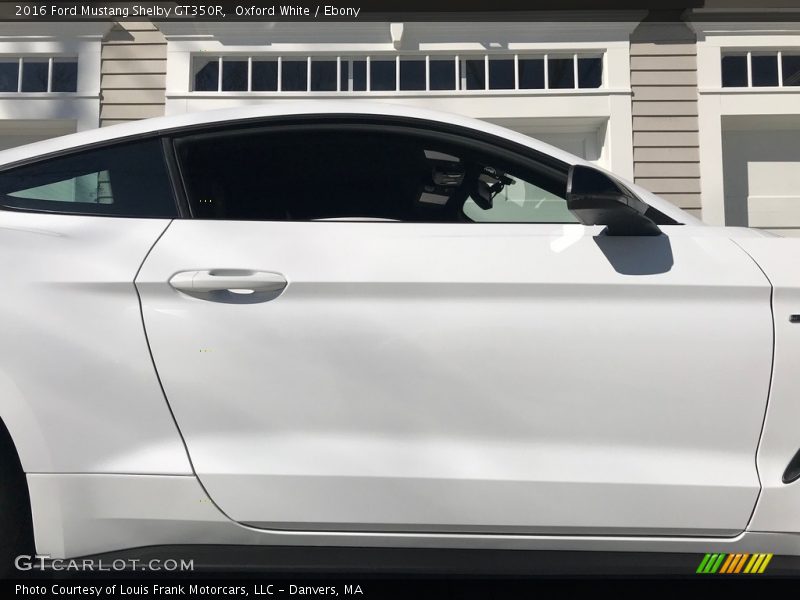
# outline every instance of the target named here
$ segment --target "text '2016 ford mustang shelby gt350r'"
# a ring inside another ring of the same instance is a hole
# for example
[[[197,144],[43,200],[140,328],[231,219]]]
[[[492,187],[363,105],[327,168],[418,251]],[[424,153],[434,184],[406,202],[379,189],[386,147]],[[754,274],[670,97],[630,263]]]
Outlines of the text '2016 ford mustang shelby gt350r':
[[[500,127],[462,117],[387,105],[318,101],[172,116],[72,135],[0,152],[0,416],[6,428],[2,501],[32,519],[37,553],[68,558],[156,544],[203,544],[800,553],[800,376],[800,242],[745,229],[708,227],[666,201],[560,150]],[[7,540],[17,539],[26,520],[0,514]]]

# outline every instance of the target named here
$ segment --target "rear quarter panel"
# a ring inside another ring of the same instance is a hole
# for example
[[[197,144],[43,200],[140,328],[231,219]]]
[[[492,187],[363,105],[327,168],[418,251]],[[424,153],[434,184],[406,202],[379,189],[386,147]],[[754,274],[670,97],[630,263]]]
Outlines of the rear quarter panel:
[[[160,388],[148,351],[133,279],[148,250],[170,222],[166,220],[114,218],[0,211],[0,415],[12,435],[26,473],[192,473],[186,454]]]

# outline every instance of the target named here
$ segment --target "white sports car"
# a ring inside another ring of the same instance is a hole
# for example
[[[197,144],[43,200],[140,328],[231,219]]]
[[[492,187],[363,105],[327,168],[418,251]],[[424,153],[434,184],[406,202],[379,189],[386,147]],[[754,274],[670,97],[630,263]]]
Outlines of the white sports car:
[[[316,101],[171,116],[70,135],[0,152],[0,417],[3,421],[0,527],[4,568],[23,550],[30,517],[38,555],[74,557],[155,545],[215,545],[586,550],[800,554],[800,241],[750,230],[706,226],[666,201],[556,148],[500,127],[462,117],[382,104]]]

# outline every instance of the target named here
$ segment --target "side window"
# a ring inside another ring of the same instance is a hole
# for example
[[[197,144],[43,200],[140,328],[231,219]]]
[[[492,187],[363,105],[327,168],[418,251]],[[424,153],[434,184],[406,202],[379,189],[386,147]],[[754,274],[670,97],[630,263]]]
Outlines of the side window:
[[[139,217],[176,217],[177,213],[160,141],[154,139],[138,142],[123,143],[113,146],[81,151],[62,157],[50,159],[0,172],[0,204],[8,208],[76,214]]]
[[[295,221],[330,220],[386,220],[406,222],[495,223],[577,223],[565,205],[566,168],[548,167],[484,144],[452,136],[438,136],[417,129],[324,125],[314,127],[249,129],[194,135],[176,140],[175,147],[194,218],[212,219]]]

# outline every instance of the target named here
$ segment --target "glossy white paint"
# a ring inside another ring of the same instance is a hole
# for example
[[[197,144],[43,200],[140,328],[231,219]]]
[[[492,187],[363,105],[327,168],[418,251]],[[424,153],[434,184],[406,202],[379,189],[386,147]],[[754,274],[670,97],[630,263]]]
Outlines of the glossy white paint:
[[[221,222],[122,219],[0,212],[0,253],[5,293],[0,298],[0,415],[12,433],[28,475],[39,552],[59,557],[152,544],[187,543],[300,544],[674,551],[764,551],[800,554],[797,484],[777,483],[795,441],[794,329],[778,327],[776,371],[756,472],[754,460],[763,421],[772,360],[770,286],[751,254],[777,286],[775,310],[796,312],[798,248],[749,230],[705,227],[669,203],[631,185],[646,201],[689,227],[665,227],[668,239],[598,238],[599,229],[580,226]],[[307,101],[165,118],[87,132],[0,152],[0,165],[96,143],[193,125],[294,114],[350,113],[387,114],[440,120],[515,140],[575,165],[584,161],[529,138],[479,121],[429,111],[353,102]],[[247,296],[218,290],[217,270],[248,269],[270,290]],[[151,363],[133,280],[140,266],[139,286],[152,351],[199,477],[192,468]],[[206,287],[182,292],[168,282],[187,270]],[[764,488],[745,534],[760,486]]]
[[[755,264],[727,238],[680,235],[673,238],[596,238],[599,230],[576,225],[216,222],[176,220],[153,248],[137,279],[151,348],[168,399],[184,436],[197,473],[213,500],[234,520],[272,528],[355,530],[476,531],[733,535],[745,529],[759,490],[754,460],[767,394],[772,347],[768,283]],[[177,271],[237,268],[281,273],[290,283],[280,297],[249,304],[210,301],[181,294],[166,283]]]
[[[133,279],[148,250],[168,224],[169,220],[123,219],[0,211],[0,268],[3,272],[0,310],[0,416],[10,430],[26,472],[191,473],[190,465],[156,378],[142,326],[140,311]]]
[[[75,557],[143,546],[200,543],[211,544],[354,547],[451,548],[606,551],[710,553],[765,552],[800,556],[800,533],[769,533],[749,531],[730,538],[683,536],[664,537],[483,534],[479,535],[403,533],[265,531],[241,525],[225,518],[212,504],[195,477],[185,476],[54,474],[35,474],[27,476],[36,523],[36,544],[38,553],[56,558]]]

